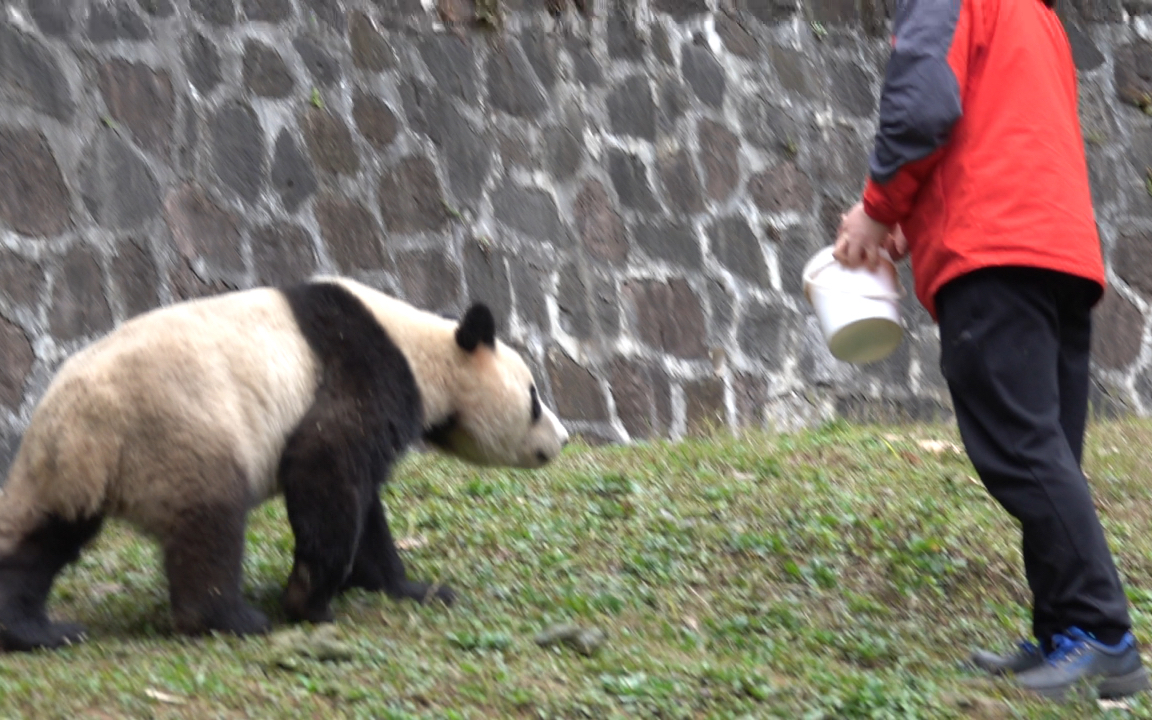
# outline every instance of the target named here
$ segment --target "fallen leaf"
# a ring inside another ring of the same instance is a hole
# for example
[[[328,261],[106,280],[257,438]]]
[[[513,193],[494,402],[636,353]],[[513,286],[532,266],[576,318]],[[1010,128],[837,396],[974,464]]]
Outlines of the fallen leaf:
[[[428,542],[426,537],[422,535],[419,535],[410,537],[400,538],[395,541],[396,547],[402,550],[409,550],[426,546]]]
[[[144,692],[145,696],[162,703],[177,705],[181,705],[185,703],[185,699],[151,688],[147,688]]]
[[[1103,710],[1117,710],[1129,712],[1131,711],[1131,706],[1126,701],[1120,700],[1113,700],[1102,699],[1098,700],[1099,707]]]
[[[929,439],[920,439],[917,443],[920,448],[926,451],[941,454],[947,452],[959,453],[961,448],[953,442]]]

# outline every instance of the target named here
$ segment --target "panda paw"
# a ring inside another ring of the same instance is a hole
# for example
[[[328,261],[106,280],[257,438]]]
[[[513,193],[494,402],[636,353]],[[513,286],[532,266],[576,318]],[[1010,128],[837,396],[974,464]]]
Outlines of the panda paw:
[[[53,649],[83,643],[87,638],[86,627],[78,623],[52,623],[39,619],[25,622],[12,622],[0,624],[0,650],[11,652],[24,652],[39,649]]]
[[[439,600],[450,606],[454,604],[457,598],[456,593],[448,586],[436,583],[431,583],[406,580],[402,582],[398,588],[389,594],[397,598],[413,599],[423,604],[435,599]]]

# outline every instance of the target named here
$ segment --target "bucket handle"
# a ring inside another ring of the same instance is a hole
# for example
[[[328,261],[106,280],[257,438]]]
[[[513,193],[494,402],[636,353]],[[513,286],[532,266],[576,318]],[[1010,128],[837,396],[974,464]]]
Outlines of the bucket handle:
[[[828,255],[825,261],[815,267],[808,268],[802,276],[804,285],[818,287],[823,290],[850,294],[842,289],[816,282],[814,276],[820,271],[838,262],[832,255]],[[869,293],[865,294],[851,293],[856,296],[870,299],[895,301],[903,299],[906,294],[898,275],[895,277],[898,290],[894,293]],[[887,259],[891,260],[886,251],[881,250],[881,255]]]

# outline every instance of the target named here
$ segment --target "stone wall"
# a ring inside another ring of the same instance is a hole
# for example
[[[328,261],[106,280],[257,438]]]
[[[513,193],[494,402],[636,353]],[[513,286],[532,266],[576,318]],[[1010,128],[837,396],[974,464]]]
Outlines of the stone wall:
[[[712,425],[793,427],[831,417],[892,420],[948,416],[933,325],[912,299],[904,303],[909,339],[892,358],[870,367],[847,367],[828,356],[800,290],[799,271],[806,258],[830,240],[836,220],[861,189],[887,42],[886,9],[867,0],[635,0],[59,0],[0,1],[0,468],[56,367],[74,350],[136,313],[184,298],[333,271],[350,274],[435,311],[457,314],[473,298],[493,305],[503,335],[529,355],[548,398],[576,431],[605,442],[684,434]],[[1152,63],[1145,0],[1083,0],[1064,11],[1082,72],[1084,126],[1113,287],[1098,311],[1096,404],[1108,411],[1152,408],[1147,335],[1152,269],[1152,118]]]

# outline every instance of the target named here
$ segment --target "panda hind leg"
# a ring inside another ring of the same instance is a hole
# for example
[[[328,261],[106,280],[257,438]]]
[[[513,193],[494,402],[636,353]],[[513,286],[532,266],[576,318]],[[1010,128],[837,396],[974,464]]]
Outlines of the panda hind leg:
[[[81,642],[86,638],[85,626],[75,623],[54,623],[46,616],[45,605],[55,578],[63,568],[78,558],[80,550],[97,534],[104,518],[99,516],[78,520],[67,520],[53,516],[40,523],[38,527],[14,545],[13,550],[0,558],[0,651],[28,651],[40,648],[53,648]]]
[[[404,565],[390,532],[382,502],[374,494],[367,504],[363,529],[357,549],[352,570],[341,589],[356,587],[372,591],[383,591],[393,598],[407,598],[423,602],[435,598],[452,605],[456,598],[454,591],[447,586],[408,579]]]
[[[244,502],[220,502],[185,508],[165,539],[164,556],[174,625],[177,631],[189,635],[197,635],[215,631],[238,635],[261,634],[270,630],[269,620],[264,614],[247,604],[242,597],[242,563],[247,512]]]

